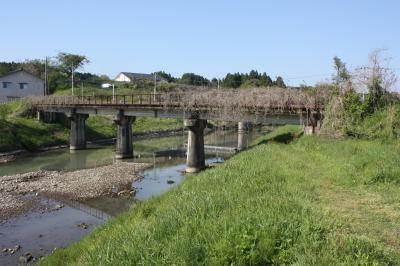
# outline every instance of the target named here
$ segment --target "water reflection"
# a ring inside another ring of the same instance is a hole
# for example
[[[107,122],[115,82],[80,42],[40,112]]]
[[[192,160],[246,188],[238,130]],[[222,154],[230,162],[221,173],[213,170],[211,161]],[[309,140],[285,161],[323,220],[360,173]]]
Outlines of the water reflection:
[[[0,249],[8,248],[18,245],[22,246],[21,251],[13,256],[5,254],[0,254],[0,265],[17,264],[19,255],[23,253],[30,252],[36,257],[50,253],[56,247],[63,247],[78,240],[91,231],[93,227],[104,222],[104,217],[116,216],[134,206],[135,202],[145,200],[162,193],[182,182],[184,178],[182,172],[185,168],[185,156],[175,157],[169,156],[155,157],[153,152],[162,150],[175,149],[181,149],[185,143],[186,136],[182,136],[143,140],[134,143],[135,161],[152,163],[153,167],[142,172],[143,179],[132,183],[126,184],[127,188],[136,187],[138,191],[134,198],[130,197],[102,197],[81,202],[68,202],[64,200],[43,199],[50,210],[61,201],[66,206],[58,211],[46,212],[36,211],[11,219],[0,225]],[[72,170],[107,165],[114,162],[114,146],[90,146],[85,150],[80,150],[72,153],[67,149],[60,150],[37,154],[33,156],[22,158],[14,162],[0,166],[0,175],[8,175],[43,169],[50,170]],[[237,147],[237,131],[218,131],[205,135],[205,144],[232,147]],[[207,154],[207,164],[222,162],[228,157],[216,152]],[[256,137],[265,133],[265,129],[257,129],[246,135],[246,146]],[[87,224],[89,229],[81,229],[80,224]]]
[[[47,170],[59,170],[68,171],[86,168],[91,168],[111,164],[114,160],[114,145],[105,146],[93,145],[89,145],[87,150],[78,150],[71,153],[68,149],[64,149],[40,153],[35,154],[31,156],[27,156],[10,163],[0,165],[0,175],[9,175],[33,171],[37,171],[42,169]],[[134,160],[139,162],[144,161],[148,162],[153,156],[153,152],[162,150],[173,149],[181,149],[187,140],[186,135],[154,139],[142,140],[134,142],[134,153],[137,158]],[[237,132],[233,131],[216,131],[205,135],[205,144],[210,145],[214,145],[230,147],[237,147]],[[263,130],[253,130],[251,133],[246,135],[246,146],[256,136],[260,135]],[[215,153],[216,157],[220,155]]]

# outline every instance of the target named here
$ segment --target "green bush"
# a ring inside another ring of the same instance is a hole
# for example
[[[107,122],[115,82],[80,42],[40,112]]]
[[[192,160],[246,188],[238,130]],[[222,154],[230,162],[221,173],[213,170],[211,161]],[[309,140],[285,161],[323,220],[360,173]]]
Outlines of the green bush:
[[[359,123],[355,125],[355,129],[359,135],[372,139],[383,139],[381,140],[390,139],[398,139],[400,136],[400,104],[395,104],[397,105],[392,105],[368,115]]]
[[[9,110],[5,104],[0,104],[0,119],[4,119],[2,120],[6,119],[7,115],[8,117],[9,111]]]
[[[4,104],[0,104],[0,119],[5,119],[9,116],[13,114],[20,108],[21,108],[22,102],[20,101],[16,101],[12,102],[9,102]]]
[[[332,134],[338,133],[345,136],[351,136],[360,138],[377,139],[395,139],[400,137],[400,103],[393,103],[376,110],[372,110],[368,95],[364,101],[362,101],[359,94],[353,91],[348,91],[341,97],[334,97],[326,108],[324,123],[324,132]]]

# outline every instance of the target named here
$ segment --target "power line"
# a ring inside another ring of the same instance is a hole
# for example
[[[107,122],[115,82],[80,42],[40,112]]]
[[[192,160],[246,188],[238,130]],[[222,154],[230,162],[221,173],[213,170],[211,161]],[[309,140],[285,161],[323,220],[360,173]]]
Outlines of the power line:
[[[303,79],[306,78],[321,77],[329,77],[333,75],[331,74],[316,74],[314,75],[298,76],[297,77],[283,78],[285,80]]]

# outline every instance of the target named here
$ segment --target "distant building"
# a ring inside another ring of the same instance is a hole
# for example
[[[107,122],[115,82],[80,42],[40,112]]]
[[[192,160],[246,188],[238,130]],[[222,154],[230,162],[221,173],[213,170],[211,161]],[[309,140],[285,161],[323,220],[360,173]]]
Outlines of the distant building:
[[[137,80],[149,80],[154,81],[155,79],[155,77],[158,82],[166,82],[168,81],[159,76],[156,76],[152,74],[133,73],[129,72],[122,72],[117,75],[117,77],[113,80],[123,82],[131,82]]]
[[[28,96],[40,96],[44,95],[44,81],[41,79],[29,73],[24,70],[20,69],[15,71],[10,72],[0,77],[0,103],[14,100]]]

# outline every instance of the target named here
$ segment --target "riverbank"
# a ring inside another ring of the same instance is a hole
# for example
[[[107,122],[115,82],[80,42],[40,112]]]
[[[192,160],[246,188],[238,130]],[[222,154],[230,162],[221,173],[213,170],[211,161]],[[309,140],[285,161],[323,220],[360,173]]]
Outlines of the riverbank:
[[[0,177],[0,221],[25,212],[29,209],[34,209],[38,204],[36,197],[43,195],[52,198],[58,198],[63,197],[69,200],[85,200],[123,191],[127,193],[136,193],[133,191],[128,191],[125,187],[130,188],[130,184],[134,181],[140,179],[138,173],[149,167],[151,164],[139,163],[117,162],[113,164],[106,166],[69,172],[55,171],[39,171]]]
[[[35,259],[52,253],[55,248],[63,248],[80,240],[108,219],[112,219],[133,208],[141,201],[145,201],[152,197],[162,194],[181,183],[187,177],[182,173],[186,165],[186,157],[175,157],[170,154],[160,157],[153,155],[160,151],[181,149],[187,140],[187,136],[180,134],[177,136],[134,141],[134,159],[129,161],[152,164],[152,166],[140,173],[141,179],[121,187],[122,195],[116,196],[115,194],[97,197],[93,199],[74,201],[52,195],[50,199],[44,194],[28,193],[23,196],[33,200],[40,200],[39,206],[33,210],[29,211],[0,223],[0,250],[12,248],[17,245],[22,247],[13,254],[6,252],[0,254],[0,265],[16,265],[21,254],[30,253]],[[110,165],[114,162],[114,145],[89,145],[87,149],[71,152],[67,149],[54,150],[37,155],[22,158],[8,164],[0,165],[0,174],[9,176],[42,170],[71,172],[76,170],[93,168],[101,166]],[[203,138],[206,144],[218,146],[237,147],[237,131],[211,131]],[[229,155],[207,152],[207,164],[222,163]],[[248,142],[268,132],[270,128],[257,128],[249,132],[246,138]],[[128,194],[128,190],[135,192],[135,196]],[[79,226],[86,223],[87,229]]]
[[[283,127],[255,142],[254,147],[235,156],[223,164],[196,175],[189,176],[177,187],[161,196],[145,202],[98,229],[78,243],[56,252],[43,260],[40,265],[92,265],[141,264],[145,265],[164,264],[248,265],[252,264],[347,265],[396,265],[400,263],[400,234],[400,193],[399,180],[400,142],[386,143],[351,139],[335,140],[318,137],[302,137],[298,127]]]

